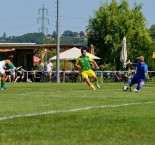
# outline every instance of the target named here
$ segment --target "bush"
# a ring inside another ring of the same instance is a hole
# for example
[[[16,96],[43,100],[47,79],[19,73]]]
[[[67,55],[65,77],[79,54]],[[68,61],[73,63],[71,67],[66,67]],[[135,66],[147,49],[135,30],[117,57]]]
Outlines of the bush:
[[[100,70],[104,71],[108,70],[112,70],[112,68],[111,64],[104,64],[100,65]]]

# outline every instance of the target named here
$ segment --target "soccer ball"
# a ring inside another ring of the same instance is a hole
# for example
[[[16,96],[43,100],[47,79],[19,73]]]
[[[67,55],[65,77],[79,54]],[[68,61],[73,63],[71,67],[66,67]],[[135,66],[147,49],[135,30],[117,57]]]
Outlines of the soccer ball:
[[[124,86],[122,90],[124,91],[128,91],[129,90],[128,86]]]

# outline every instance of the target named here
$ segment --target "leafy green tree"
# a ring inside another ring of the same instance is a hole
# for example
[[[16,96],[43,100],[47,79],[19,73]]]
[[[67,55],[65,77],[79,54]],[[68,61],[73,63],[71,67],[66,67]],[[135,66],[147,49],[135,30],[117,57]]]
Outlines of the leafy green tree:
[[[73,32],[73,37],[76,37],[78,34],[78,32]]]
[[[63,37],[73,37],[73,32],[71,30],[67,30],[63,32]]]
[[[81,36],[79,37],[84,37],[84,32],[82,31],[80,31],[79,35]]]
[[[155,46],[155,25],[152,25],[149,30],[150,30],[150,35]]]
[[[60,41],[61,44],[71,45],[74,44],[74,38],[70,37],[63,37]]]
[[[6,33],[4,31],[3,36],[4,40],[6,37]]]
[[[17,43],[30,43],[43,44],[46,39],[43,33],[28,33],[26,34],[25,34],[21,36],[13,37],[10,41],[10,42]]]
[[[151,40],[148,29],[147,30],[146,23],[146,19],[143,14],[141,10],[142,8],[142,4],[137,5],[136,3],[135,3],[133,8],[131,9],[129,4],[127,0],[123,0],[119,3],[118,4],[116,0],[112,0],[110,3],[106,2],[95,12],[95,16],[94,18],[90,18],[88,28],[87,30],[88,34],[88,41],[89,45],[92,44],[95,46],[95,51],[98,56],[102,58],[101,63],[104,64],[109,64],[109,63],[116,67],[116,69],[120,69],[122,65],[120,65],[120,59],[119,59],[122,46],[122,40],[125,35],[127,39],[128,60],[130,58],[133,62],[138,55],[143,55],[147,58],[149,57],[147,51],[149,51],[150,43],[151,45]]]
[[[71,45],[76,44],[80,44],[86,46],[87,46],[87,40],[83,39],[85,38],[81,38],[67,37],[63,37],[60,42],[62,44]]]
[[[49,39],[51,40],[46,40],[46,44],[56,44],[56,40],[54,39]]]
[[[57,38],[57,34],[56,31],[53,31],[52,37],[55,39]]]
[[[152,25],[149,30],[150,30],[150,35],[152,39],[152,44],[148,53],[149,53],[150,56],[152,56],[152,57],[149,57],[148,61],[150,70],[155,70],[155,64],[154,66],[155,62],[155,58],[154,60],[153,58],[153,52],[155,52],[155,25]]]

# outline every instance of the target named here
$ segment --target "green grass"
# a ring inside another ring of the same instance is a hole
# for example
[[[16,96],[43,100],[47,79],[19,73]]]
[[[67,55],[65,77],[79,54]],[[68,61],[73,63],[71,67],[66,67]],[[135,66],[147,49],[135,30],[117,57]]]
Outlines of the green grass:
[[[137,93],[120,91],[124,85],[119,83],[106,83],[101,85],[101,89],[93,92],[85,83],[62,83],[58,84],[46,83],[7,83],[7,91],[0,91],[0,145],[154,145],[155,143],[155,83],[147,83],[142,90]],[[44,112],[49,112],[49,114],[40,114]],[[79,111],[71,109],[82,109]],[[14,117],[17,115],[21,115],[22,116]],[[122,105],[127,104],[126,107]],[[153,102],[148,104],[147,102]],[[55,111],[53,113],[49,111]],[[29,114],[31,116],[25,116]],[[12,116],[13,118],[8,118]],[[36,114],[38,115],[31,115]]]

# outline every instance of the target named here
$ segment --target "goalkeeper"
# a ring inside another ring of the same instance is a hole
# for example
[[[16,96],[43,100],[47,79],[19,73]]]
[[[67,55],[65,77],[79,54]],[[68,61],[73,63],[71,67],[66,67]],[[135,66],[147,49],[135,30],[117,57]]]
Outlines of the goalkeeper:
[[[136,67],[136,72],[133,78],[132,79],[130,85],[129,83],[130,89],[131,90],[132,90],[132,86],[137,83],[138,84],[137,87],[132,91],[135,92],[136,92],[140,90],[141,88],[142,90],[142,88],[145,83],[146,79],[147,79],[149,78],[148,73],[148,67],[146,63],[144,61],[144,56],[141,56],[137,57],[137,63],[134,63],[129,61],[126,63]]]

